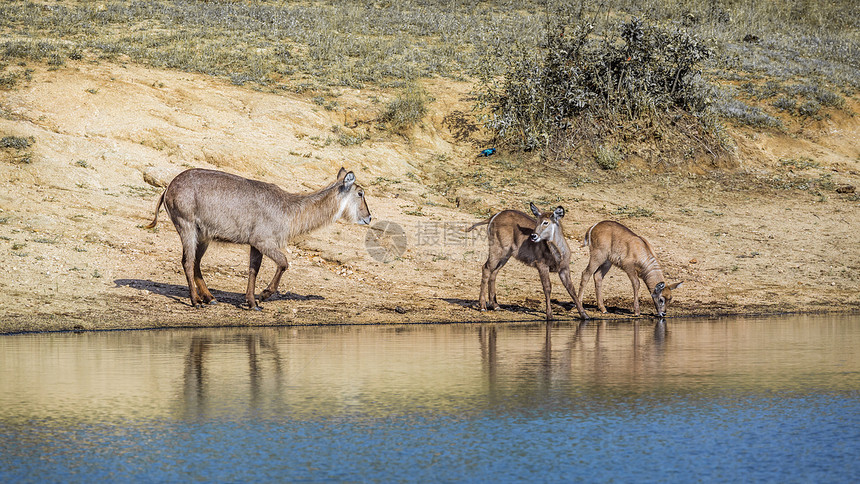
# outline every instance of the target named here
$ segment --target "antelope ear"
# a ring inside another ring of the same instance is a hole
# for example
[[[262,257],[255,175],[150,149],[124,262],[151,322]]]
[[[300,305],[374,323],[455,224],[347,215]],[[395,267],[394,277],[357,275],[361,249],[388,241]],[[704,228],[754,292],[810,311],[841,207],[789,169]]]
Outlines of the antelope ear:
[[[345,190],[349,190],[354,183],[355,181],[355,177],[354,173],[350,171],[343,177],[343,189]]]
[[[537,206],[534,205],[534,203],[530,202],[530,208],[532,212],[536,217],[540,217],[541,215],[541,213]]]
[[[559,206],[554,210],[553,214],[556,218],[557,219],[563,218],[565,214],[565,211],[563,207]]]
[[[668,286],[668,289],[672,290],[676,290],[675,289],[683,284],[683,281],[681,281]]]
[[[337,181],[342,181],[347,173],[347,170],[343,167],[341,167],[337,175]]]
[[[662,293],[666,286],[664,282],[661,282],[656,285],[654,290],[654,294],[658,296]]]

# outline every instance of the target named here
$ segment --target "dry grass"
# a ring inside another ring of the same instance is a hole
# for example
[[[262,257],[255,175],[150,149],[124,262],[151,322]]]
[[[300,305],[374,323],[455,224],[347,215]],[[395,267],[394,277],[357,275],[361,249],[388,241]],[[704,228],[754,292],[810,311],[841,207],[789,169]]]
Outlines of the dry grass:
[[[409,0],[401,2],[321,1],[290,3],[276,1],[108,0],[101,2],[8,0],[0,3],[0,89],[13,89],[28,77],[26,62],[32,60],[59,67],[69,60],[131,62],[222,77],[236,84],[271,91],[329,93],[332,86],[400,87],[420,78],[445,77],[462,80],[498,76],[521,52],[534,52],[540,58],[546,45],[548,19],[565,18],[591,25],[595,34],[616,30],[620,24],[638,16],[655,25],[701,39],[713,48],[715,55],[702,61],[701,92],[719,118],[765,130],[781,128],[780,115],[817,118],[844,106],[844,96],[854,96],[860,86],[860,3],[853,0],[776,0],[770,3],[753,0],[656,0],[607,2],[592,0],[576,3],[558,1],[442,2]],[[379,117],[398,133],[419,121],[423,104],[407,93],[383,107]],[[337,107],[337,100],[326,99],[325,109]],[[343,139],[340,143],[355,144],[359,140]]]
[[[317,1],[294,4],[270,1],[233,1],[145,0],[93,2],[68,0],[53,2],[10,0],[0,5],[0,29],[6,38],[0,45],[2,57],[37,59],[61,65],[68,58],[95,57],[142,62],[155,66],[207,73],[268,86],[293,87],[303,81],[334,85],[377,83],[439,75],[457,77],[497,68],[493,57],[510,55],[516,45],[539,49],[548,14],[573,16],[591,21],[599,32],[635,15],[661,24],[674,24],[704,38],[713,39],[722,52],[712,66],[716,76],[740,69],[752,77],[760,73],[782,78],[820,75],[856,90],[859,81],[857,60],[860,41],[860,6],[852,0],[817,2],[800,0],[754,1],[657,0],[613,2],[613,6],[588,1],[569,7],[566,2],[520,1],[484,2],[403,2]]]

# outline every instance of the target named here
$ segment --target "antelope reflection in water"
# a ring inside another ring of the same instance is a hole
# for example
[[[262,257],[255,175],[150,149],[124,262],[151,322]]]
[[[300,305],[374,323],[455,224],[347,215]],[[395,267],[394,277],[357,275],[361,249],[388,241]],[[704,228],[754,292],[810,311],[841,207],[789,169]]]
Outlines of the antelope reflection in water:
[[[209,388],[211,381],[207,374],[207,364],[207,357],[215,347],[228,345],[244,347],[248,360],[248,369],[247,374],[249,405],[252,409],[258,406],[264,393],[262,386],[264,375],[263,359],[268,358],[273,369],[276,395],[280,395],[284,385],[284,364],[277,345],[277,338],[258,334],[237,334],[222,336],[206,334],[192,336],[184,362],[183,381],[183,396],[184,410],[191,416],[205,415],[210,408],[209,404],[214,395],[210,394]]]
[[[639,321],[633,321],[632,341],[620,339],[619,335],[629,335],[629,331],[608,331],[606,321],[595,322],[585,321],[579,323],[570,331],[558,331],[562,324],[548,323],[544,325],[544,339],[540,350],[530,352],[523,356],[511,357],[499,349],[500,339],[503,347],[506,330],[495,324],[481,325],[477,330],[483,370],[486,378],[488,395],[492,401],[499,403],[512,396],[520,395],[526,398],[534,398],[535,394],[544,395],[558,388],[575,388],[578,384],[601,387],[622,383],[635,383],[665,359],[669,334],[665,322],[661,318],[650,331]],[[505,385],[506,371],[516,373],[514,380],[520,388],[511,388]]]

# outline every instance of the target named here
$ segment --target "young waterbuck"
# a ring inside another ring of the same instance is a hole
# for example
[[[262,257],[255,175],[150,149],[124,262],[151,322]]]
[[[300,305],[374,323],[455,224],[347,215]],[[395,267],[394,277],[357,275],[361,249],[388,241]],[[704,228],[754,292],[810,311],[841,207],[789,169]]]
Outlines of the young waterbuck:
[[[531,202],[530,207],[537,220],[518,210],[504,210],[466,230],[470,231],[481,225],[488,225],[489,256],[483,267],[479,301],[479,310],[487,310],[488,300],[492,310],[498,309],[499,305],[496,299],[496,275],[512,256],[521,262],[538,270],[543,288],[546,304],[546,320],[552,320],[550,272],[557,272],[564,286],[574,301],[582,319],[588,319],[574,288],[570,276],[570,261],[571,253],[564,236],[560,222],[565,210],[560,206],[550,212],[542,212]]]
[[[154,219],[146,228],[156,227],[160,207],[163,203],[180,237],[183,249],[182,263],[188,283],[192,305],[200,308],[202,303],[215,304],[215,300],[204,282],[200,266],[201,259],[212,241],[220,241],[250,245],[249,277],[245,298],[248,308],[259,309],[254,293],[257,276],[264,254],[278,265],[273,279],[260,296],[261,302],[277,292],[281,277],[288,266],[287,258],[281,250],[292,237],[306,233],[344,218],[360,224],[370,224],[371,217],[362,188],[355,183],[355,175],[341,167],[335,182],[315,192],[307,194],[291,194],[272,184],[244,178],[223,172],[201,169],[190,169],[179,174],[170,183],[157,202]]]
[[[622,224],[612,221],[602,221],[592,226],[586,233],[582,245],[589,247],[590,257],[588,265],[582,274],[579,296],[581,302],[585,286],[589,278],[593,276],[598,309],[604,313],[608,312],[604,305],[601,287],[603,279],[613,264],[626,272],[633,286],[634,298],[634,314],[640,317],[639,296],[640,278],[644,280],[655,306],[657,316],[665,317],[667,305],[671,302],[673,290],[679,286],[681,282],[667,286],[660,266],[649,243]]]

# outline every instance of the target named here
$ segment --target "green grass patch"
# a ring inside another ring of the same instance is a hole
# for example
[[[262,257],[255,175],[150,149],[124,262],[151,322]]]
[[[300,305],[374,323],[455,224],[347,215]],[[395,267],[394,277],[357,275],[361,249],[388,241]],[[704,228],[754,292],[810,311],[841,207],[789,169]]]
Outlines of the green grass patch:
[[[779,162],[781,166],[793,169],[805,170],[806,169],[817,168],[821,167],[819,163],[809,158],[803,157],[795,159],[794,158],[788,159],[780,159]]]
[[[419,124],[428,111],[428,103],[432,101],[424,89],[420,86],[414,83],[408,83],[401,91],[396,98],[390,101],[386,106],[379,119],[389,130],[395,133],[403,134],[411,128]]]
[[[35,138],[31,137],[5,136],[0,139],[0,148],[9,148],[18,150],[22,150],[30,148],[35,142]]]
[[[648,209],[640,207],[633,207],[626,205],[617,207],[617,208],[610,212],[611,215],[628,217],[633,218],[641,218],[652,217],[655,213],[655,211]]]

